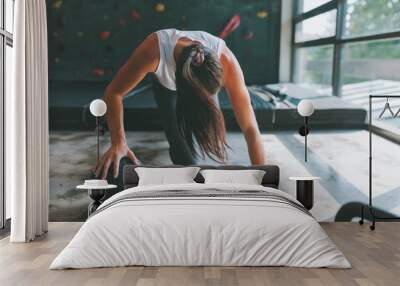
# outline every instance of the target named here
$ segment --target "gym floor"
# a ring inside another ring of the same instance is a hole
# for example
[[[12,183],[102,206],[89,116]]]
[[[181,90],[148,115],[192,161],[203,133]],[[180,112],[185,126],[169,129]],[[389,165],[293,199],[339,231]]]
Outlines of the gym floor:
[[[368,132],[364,130],[357,131],[314,131],[309,138],[309,161],[304,163],[304,145],[302,137],[293,132],[279,132],[263,133],[264,144],[268,158],[268,164],[278,164],[281,169],[281,190],[295,195],[295,182],[288,180],[289,176],[300,176],[307,175],[318,176],[322,178],[315,186],[315,200],[314,207],[311,211],[318,221],[343,221],[358,220],[359,212],[359,203],[366,203],[368,199]],[[82,190],[76,190],[74,187],[90,177],[90,171],[96,160],[96,138],[94,132],[86,132],[52,131],[50,135],[50,221],[85,221],[87,214],[87,207],[89,200],[86,192]],[[374,135],[374,206],[391,214],[400,215],[400,183],[398,179],[400,168],[400,146]],[[168,152],[168,145],[163,132],[133,132],[127,132],[128,144],[144,164],[171,164]],[[249,164],[245,141],[241,133],[228,133],[228,140],[231,147],[229,159],[229,163],[236,164]],[[101,147],[104,152],[109,145],[108,133],[101,140]],[[216,164],[207,160],[198,163],[205,163]]]

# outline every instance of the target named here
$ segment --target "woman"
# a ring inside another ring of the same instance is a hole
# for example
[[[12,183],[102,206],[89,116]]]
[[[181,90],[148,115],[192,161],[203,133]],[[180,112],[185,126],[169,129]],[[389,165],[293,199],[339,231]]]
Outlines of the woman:
[[[96,177],[105,178],[111,165],[115,178],[119,172],[119,163],[122,157],[127,157],[135,164],[140,163],[133,151],[127,146],[125,135],[123,117],[123,97],[131,90],[149,73],[153,73],[156,79],[154,88],[155,98],[161,113],[166,135],[170,146],[170,155],[174,164],[180,164],[184,165],[195,164],[197,155],[206,155],[214,160],[222,162],[226,160],[226,132],[222,113],[219,108],[216,96],[223,86],[228,92],[236,118],[246,140],[249,154],[252,164],[265,164],[265,158],[262,141],[241,68],[233,53],[226,46],[224,41],[208,33],[200,31],[181,31],[173,29],[166,29],[151,34],[134,51],[128,60],[118,72],[106,89],[104,99],[108,105],[107,122],[111,137],[111,146],[99,161],[95,168]]]

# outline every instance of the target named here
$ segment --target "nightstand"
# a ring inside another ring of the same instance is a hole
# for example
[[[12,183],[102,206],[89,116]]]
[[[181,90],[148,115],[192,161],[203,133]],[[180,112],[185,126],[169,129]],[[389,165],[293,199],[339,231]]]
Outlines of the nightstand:
[[[94,212],[95,212],[102,202],[100,201],[104,198],[106,191],[106,190],[118,188],[117,187],[116,185],[97,186],[81,185],[80,185],[75,188],[79,189],[83,189],[88,190],[88,194],[92,201],[89,205],[88,208],[88,217]]]
[[[301,177],[291,177],[288,179],[296,181],[296,198],[307,210],[311,210],[313,206],[314,202],[314,181],[318,180],[321,178],[319,177],[308,176],[305,176]]]

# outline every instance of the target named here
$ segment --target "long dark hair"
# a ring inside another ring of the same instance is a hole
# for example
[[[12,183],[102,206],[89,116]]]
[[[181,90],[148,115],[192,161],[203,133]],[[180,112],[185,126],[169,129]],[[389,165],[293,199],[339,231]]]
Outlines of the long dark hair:
[[[178,124],[181,133],[187,142],[191,153],[195,156],[200,154],[204,157],[206,155],[215,161],[224,162],[227,158],[227,151],[226,130],[223,116],[218,106],[216,96],[221,87],[222,81],[222,69],[221,64],[216,54],[199,43],[197,43],[184,48],[177,62],[176,76],[177,94],[177,104],[176,109]],[[199,147],[199,153],[196,149],[194,139],[195,139]]]

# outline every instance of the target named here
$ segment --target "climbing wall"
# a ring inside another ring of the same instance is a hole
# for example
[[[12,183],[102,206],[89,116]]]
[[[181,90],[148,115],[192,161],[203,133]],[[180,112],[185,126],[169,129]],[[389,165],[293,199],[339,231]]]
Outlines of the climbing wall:
[[[225,37],[226,42],[236,55],[243,68],[247,83],[267,83],[276,82],[278,78],[280,18],[280,0],[168,0],[164,1],[150,0],[109,0],[105,1],[91,0],[48,0],[47,10],[48,20],[49,64],[49,74],[50,80],[74,81],[87,81],[108,82],[137,45],[150,33],[156,30],[166,28],[173,28],[191,30],[202,30]]]

